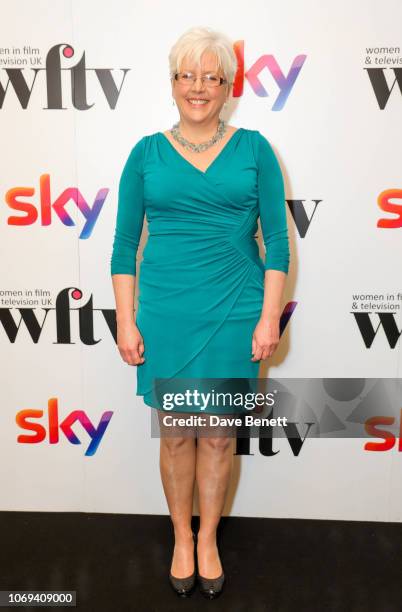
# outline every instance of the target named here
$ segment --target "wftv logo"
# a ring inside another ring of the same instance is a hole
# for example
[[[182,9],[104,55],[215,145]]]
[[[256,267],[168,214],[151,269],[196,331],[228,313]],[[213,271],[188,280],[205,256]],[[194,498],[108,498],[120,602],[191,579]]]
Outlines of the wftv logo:
[[[86,304],[77,308],[72,308],[70,304],[70,291],[72,299],[78,301],[83,297],[82,291],[75,287],[69,287],[60,291],[56,298],[55,307],[43,307],[39,309],[45,313],[40,323],[35,312],[37,308],[0,308],[0,322],[10,342],[15,343],[23,322],[34,343],[38,343],[50,311],[54,311],[55,317],[52,322],[55,326],[56,332],[56,340],[53,344],[76,344],[72,339],[71,326],[71,311],[78,311],[78,333],[81,343],[88,346],[98,344],[102,339],[95,339],[94,322],[94,312],[101,312],[103,317],[117,343],[117,336],[116,313],[114,309],[94,308],[92,294]],[[18,310],[20,315],[18,323],[14,320],[11,310]],[[48,297],[42,298],[42,304],[52,304]]]
[[[310,217],[308,217],[304,203],[304,200],[300,199],[287,199],[286,201],[287,203],[298,233],[301,238],[305,238],[313,218],[316,212],[318,204],[322,202],[322,200],[312,200],[314,203],[314,207]]]
[[[124,74],[119,88],[112,77],[112,68],[87,68],[85,62],[85,51],[77,64],[68,68],[61,68],[60,53],[61,48],[63,57],[70,60],[74,54],[74,49],[70,44],[62,43],[53,46],[46,55],[46,68],[31,68],[34,73],[33,83],[29,87],[23,74],[23,68],[3,68],[9,78],[4,88],[0,82],[0,109],[3,106],[8,85],[11,84],[23,109],[27,109],[38,73],[44,71],[46,80],[47,106],[43,110],[67,110],[63,105],[61,72],[71,72],[71,98],[74,108],[78,110],[88,110],[95,105],[87,103],[87,85],[86,78],[87,72],[93,72],[96,76],[108,103],[111,109],[115,110],[127,72],[131,69],[127,68],[120,69]]]
[[[366,70],[380,110],[384,110],[387,104],[393,89],[396,82],[399,86],[399,90],[402,94],[402,68],[363,68]],[[384,73],[385,70],[393,71],[395,77],[391,86],[388,86],[387,80]]]
[[[395,318],[396,312],[355,312],[351,311],[351,313],[354,317],[364,342],[366,348],[370,349],[380,328],[382,328],[391,349],[395,348],[401,336],[402,332],[398,328]],[[379,320],[377,327],[375,329],[371,320],[371,314],[375,314]],[[400,300],[402,300],[402,296],[398,294]]]
[[[80,423],[89,436],[91,441],[85,452],[85,456],[90,456],[94,455],[98,447],[113,414],[112,410],[103,413],[97,427],[95,428],[88,416],[83,410],[75,410],[68,414],[60,423],[58,412],[58,405],[57,398],[49,398],[48,405],[47,423],[49,438],[49,444],[55,444],[59,442],[60,433],[61,431],[71,444],[81,444],[81,441],[74,432],[72,427],[76,422]],[[44,410],[36,409],[24,409],[17,413],[15,419],[17,424],[21,429],[34,432],[34,435],[22,434],[17,436],[17,443],[36,444],[43,442],[46,438],[47,431],[45,425],[34,421],[41,418],[45,415]]]
[[[99,189],[91,207],[77,187],[70,187],[66,189],[52,201],[50,182],[50,174],[42,174],[40,178],[40,185],[37,204],[19,199],[21,197],[31,197],[35,195],[35,187],[12,187],[5,193],[5,201],[11,209],[23,212],[25,216],[9,216],[7,220],[8,225],[17,226],[33,225],[40,218],[41,226],[49,226],[52,221],[52,212],[67,226],[75,226],[74,221],[65,209],[66,205],[72,200],[84,217],[85,222],[78,239],[89,239],[109,191],[106,187]]]
[[[46,85],[47,105],[43,110],[67,110],[63,103],[62,80],[62,72],[71,72],[71,99],[74,109],[85,111],[93,107],[95,103],[89,104],[87,100],[87,73],[91,72],[95,74],[110,108],[115,109],[129,68],[122,68],[123,75],[119,87],[115,81],[110,68],[86,68],[85,51],[75,66],[67,67],[61,67],[61,54],[67,61],[74,56],[74,49],[69,43],[62,43],[53,46],[47,53],[45,68],[31,68],[35,74],[31,86],[27,84],[22,68],[3,68],[9,78],[4,87],[0,81],[0,108],[3,108],[6,94],[10,83],[23,109],[28,107],[37,76],[41,72],[45,73]],[[279,88],[279,93],[272,107],[272,111],[280,111],[284,107],[307,56],[297,54],[287,75],[283,73],[277,61],[273,55],[261,55],[245,72],[244,65],[244,40],[234,42],[234,49],[238,62],[238,67],[233,86],[233,97],[240,97],[243,93],[244,82],[246,78],[254,93],[261,98],[270,96],[259,78],[263,70],[268,70],[274,79]]]

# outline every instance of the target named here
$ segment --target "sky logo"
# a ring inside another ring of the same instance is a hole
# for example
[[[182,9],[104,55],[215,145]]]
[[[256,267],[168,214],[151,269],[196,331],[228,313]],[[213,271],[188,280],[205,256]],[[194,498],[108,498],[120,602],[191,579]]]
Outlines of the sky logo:
[[[79,236],[80,240],[89,238],[100,213],[108,193],[108,188],[99,189],[91,207],[78,188],[70,187],[66,189],[52,201],[50,182],[50,174],[42,174],[40,178],[40,185],[37,204],[20,198],[30,198],[35,195],[35,187],[14,187],[8,190],[5,195],[5,201],[10,208],[24,213],[23,216],[9,216],[7,221],[8,225],[21,226],[31,225],[39,219],[42,226],[50,225],[54,214],[67,226],[75,226],[75,222],[66,210],[66,205],[72,200],[83,216],[85,221]]]
[[[258,58],[253,65],[245,71],[244,62],[244,40],[234,42],[234,49],[238,63],[238,67],[233,86],[233,97],[238,97],[243,94],[244,78],[248,81],[255,94],[260,97],[268,97],[269,94],[259,78],[261,73],[266,70],[271,74],[279,88],[279,92],[271,110],[276,111],[282,110],[288,98],[307,56],[303,54],[297,55],[294,59],[289,71],[286,76],[282,71],[277,61],[273,55],[269,54],[265,54]]]
[[[66,437],[71,444],[81,444],[81,440],[73,431],[72,427],[77,421],[81,424],[83,428],[89,436],[90,442],[85,452],[85,456],[90,456],[94,455],[99,445],[108,426],[113,413],[112,411],[107,411],[103,413],[97,427],[95,427],[87,415],[84,410],[75,410],[68,414],[60,423],[58,411],[58,399],[53,397],[49,399],[48,404],[47,426],[48,428],[48,440],[49,444],[58,444],[60,437],[60,432]],[[33,435],[21,434],[17,436],[17,443],[38,444],[46,440],[47,433],[46,426],[36,421],[44,416],[45,411],[40,409],[24,409],[17,413],[15,419],[17,424],[21,429],[33,432]]]

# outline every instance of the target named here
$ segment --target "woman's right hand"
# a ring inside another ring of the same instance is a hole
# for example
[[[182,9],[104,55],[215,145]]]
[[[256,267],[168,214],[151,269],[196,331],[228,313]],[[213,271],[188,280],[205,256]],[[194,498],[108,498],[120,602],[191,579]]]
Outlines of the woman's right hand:
[[[130,365],[141,365],[145,360],[143,356],[144,350],[144,343],[143,338],[137,326],[134,321],[129,321],[131,322],[117,324],[117,346],[123,360]]]

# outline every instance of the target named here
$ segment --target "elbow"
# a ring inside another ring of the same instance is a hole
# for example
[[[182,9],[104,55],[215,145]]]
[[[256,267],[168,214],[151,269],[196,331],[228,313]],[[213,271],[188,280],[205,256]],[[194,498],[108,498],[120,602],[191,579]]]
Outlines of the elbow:
[[[282,259],[274,260],[269,259],[265,261],[264,268],[265,271],[271,269],[281,271],[285,273],[286,274],[288,274],[289,268],[289,260]]]
[[[138,242],[131,239],[125,238],[119,235],[116,235],[114,240],[110,262],[110,274],[129,274],[135,276],[136,274],[136,261],[138,246]]]
[[[118,251],[114,251],[110,259],[110,275],[119,274],[129,274],[135,276],[136,274],[136,252],[124,253]]]

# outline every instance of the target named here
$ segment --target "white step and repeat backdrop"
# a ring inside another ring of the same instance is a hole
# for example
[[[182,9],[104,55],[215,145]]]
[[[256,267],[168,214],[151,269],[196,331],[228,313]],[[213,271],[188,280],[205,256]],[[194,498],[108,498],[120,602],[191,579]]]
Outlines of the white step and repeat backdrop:
[[[285,176],[292,261],[283,307],[291,314],[277,351],[263,375],[275,378],[351,378],[344,393],[357,407],[364,397],[367,378],[401,378],[402,169],[400,148],[402,96],[402,5],[398,0],[339,2],[253,0],[241,5],[226,0],[191,3],[136,0],[96,0],[19,1],[3,4],[0,26],[1,228],[0,336],[1,340],[1,510],[85,511],[167,514],[159,473],[159,439],[151,437],[151,410],[136,394],[136,371],[122,361],[116,347],[113,294],[109,266],[117,203],[117,189],[122,167],[133,145],[141,136],[169,128],[179,117],[171,99],[167,54],[180,33],[192,26],[205,25],[229,34],[244,65],[237,74],[234,96],[227,119],[236,126],[260,130],[273,145]],[[234,479],[225,514],[244,516],[402,521],[402,447],[399,436],[386,436],[386,424],[367,447],[367,439],[302,439],[297,447],[284,438],[274,439],[269,450],[255,439],[234,458]],[[330,384],[323,402],[336,415],[343,399],[330,394]],[[387,404],[379,402],[378,414],[387,417]],[[148,233],[145,225],[138,260]]]

